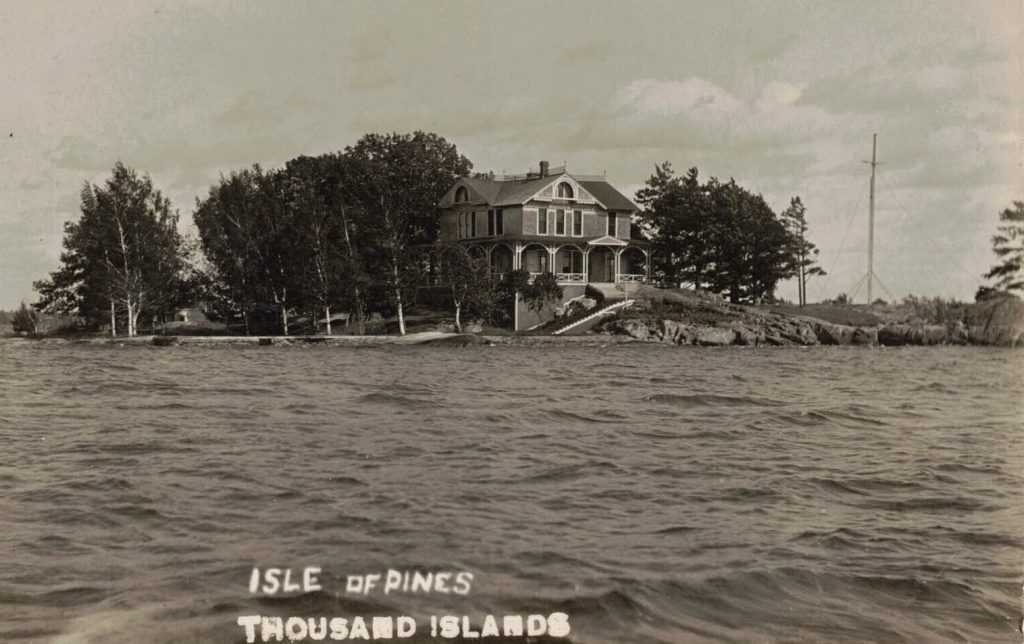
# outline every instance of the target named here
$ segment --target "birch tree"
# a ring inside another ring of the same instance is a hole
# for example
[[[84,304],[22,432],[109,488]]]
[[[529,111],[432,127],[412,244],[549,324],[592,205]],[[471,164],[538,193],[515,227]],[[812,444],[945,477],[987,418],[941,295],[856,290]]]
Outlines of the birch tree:
[[[352,192],[359,200],[366,224],[374,239],[374,253],[379,259],[376,277],[383,282],[396,312],[400,334],[406,334],[404,309],[415,280],[417,248],[431,243],[436,239],[439,227],[438,200],[460,176],[467,176],[472,166],[466,158],[458,154],[455,146],[436,134],[418,132],[411,134],[368,134],[346,150],[345,155],[352,164]]]
[[[494,289],[490,279],[486,257],[474,257],[465,246],[457,243],[437,243],[434,250],[433,258],[441,283],[447,286],[452,299],[454,310],[454,325],[457,332],[462,332],[461,315],[469,307],[481,313],[491,297],[490,291]]]
[[[206,199],[197,203],[194,220],[199,231],[200,244],[212,272],[210,278],[224,295],[234,312],[242,317],[246,334],[251,332],[251,317],[258,311],[273,311],[279,320],[282,332],[288,336],[292,288],[296,278],[292,270],[294,247],[288,207],[283,198],[282,179],[273,173],[266,173],[256,164],[251,168],[220,177],[219,183],[211,188]]]
[[[113,168],[112,175],[102,186],[86,184],[81,193],[81,218],[65,225],[64,250],[61,256],[62,266],[47,279],[35,284],[42,297],[36,307],[48,311],[80,315],[96,325],[101,319],[99,311],[107,307],[112,335],[116,335],[119,319],[124,319],[126,335],[137,336],[139,317],[146,312],[157,317],[175,304],[185,263],[181,237],[177,229],[178,217],[167,198],[154,188],[148,175],[139,176],[135,171],[118,162]]]

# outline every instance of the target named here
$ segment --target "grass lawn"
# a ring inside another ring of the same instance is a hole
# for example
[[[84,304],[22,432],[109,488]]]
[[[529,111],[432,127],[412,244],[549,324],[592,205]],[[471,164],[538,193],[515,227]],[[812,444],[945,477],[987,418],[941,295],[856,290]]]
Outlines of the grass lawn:
[[[854,305],[809,304],[802,308],[794,305],[772,306],[765,307],[771,312],[786,315],[811,317],[835,324],[854,326],[878,326],[881,322],[880,318],[858,306]]]

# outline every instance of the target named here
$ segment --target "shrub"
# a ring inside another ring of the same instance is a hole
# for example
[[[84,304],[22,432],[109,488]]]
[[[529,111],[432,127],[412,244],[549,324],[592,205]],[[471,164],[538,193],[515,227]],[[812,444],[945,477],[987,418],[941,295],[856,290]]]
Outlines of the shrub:
[[[950,326],[964,320],[966,312],[966,304],[952,299],[947,300],[940,297],[927,298],[909,295],[901,302],[908,310],[912,320],[918,320],[928,324],[933,324]]]
[[[20,307],[14,314],[11,321],[13,332],[18,335],[37,335],[39,327],[39,316],[38,312],[28,307],[23,301]]]

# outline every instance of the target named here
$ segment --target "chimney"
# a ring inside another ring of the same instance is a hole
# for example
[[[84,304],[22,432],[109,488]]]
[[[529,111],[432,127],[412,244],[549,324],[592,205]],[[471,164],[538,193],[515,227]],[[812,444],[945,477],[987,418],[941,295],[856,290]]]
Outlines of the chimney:
[[[539,171],[540,177],[544,177],[548,176],[549,170],[549,165],[548,161],[541,160],[539,164]]]

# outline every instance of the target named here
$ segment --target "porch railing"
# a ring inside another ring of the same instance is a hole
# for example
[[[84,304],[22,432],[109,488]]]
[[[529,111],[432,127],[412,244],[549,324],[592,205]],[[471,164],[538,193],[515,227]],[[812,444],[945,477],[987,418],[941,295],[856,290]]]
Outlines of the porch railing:
[[[557,273],[556,278],[559,283],[581,284],[586,283],[586,274],[582,273]]]
[[[619,274],[616,282],[623,283],[643,283],[645,279],[645,275],[641,274]]]

